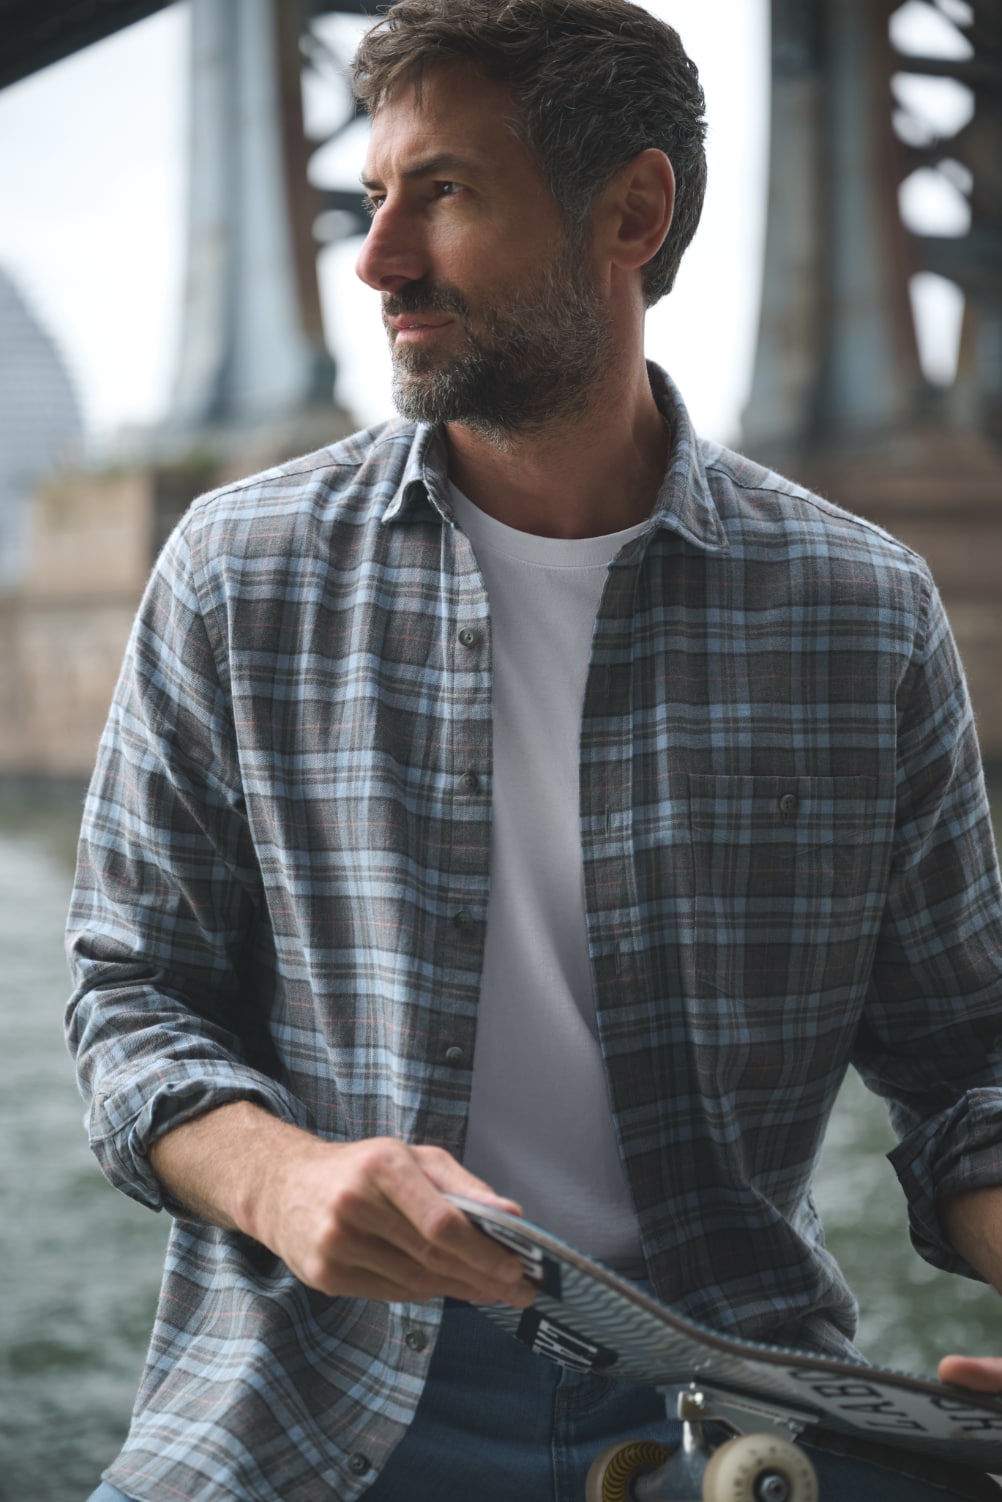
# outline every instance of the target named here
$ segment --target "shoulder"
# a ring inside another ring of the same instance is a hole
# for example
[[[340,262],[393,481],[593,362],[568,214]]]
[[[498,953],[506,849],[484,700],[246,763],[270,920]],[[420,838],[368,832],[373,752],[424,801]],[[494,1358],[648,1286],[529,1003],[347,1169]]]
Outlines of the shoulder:
[[[717,443],[702,442],[702,460],[710,491],[726,532],[731,550],[743,558],[758,557],[793,562],[797,557],[824,563],[833,574],[886,579],[898,576],[924,592],[930,584],[927,563],[908,546],[871,521],[831,501],[771,469]]]
[[[148,592],[150,601],[170,599],[170,608],[221,622],[239,611],[268,612],[280,601],[304,601],[328,584],[332,574],[351,578],[365,553],[374,550],[383,519],[401,487],[414,444],[415,425],[392,421],[205,493],[193,501],[167,541],[154,566]]]
[[[413,446],[415,431],[413,424],[393,421],[356,433],[329,446],[221,486],[195,499],[179,525],[178,536],[195,561],[225,556],[267,554],[274,558],[300,550],[309,538],[330,540],[339,529],[352,531],[380,519],[399,488]]]

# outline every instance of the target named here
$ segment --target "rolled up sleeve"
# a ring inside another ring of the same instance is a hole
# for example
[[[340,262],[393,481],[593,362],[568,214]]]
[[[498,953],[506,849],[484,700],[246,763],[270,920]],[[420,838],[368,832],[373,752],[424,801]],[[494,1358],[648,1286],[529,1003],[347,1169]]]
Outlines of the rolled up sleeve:
[[[961,1190],[1002,1182],[1002,890],[974,724],[961,666],[939,597],[930,583],[923,629],[900,703],[897,830],[886,906],[856,1063],[868,1085],[887,1098],[899,1143],[889,1156],[908,1199],[911,1238],[920,1255],[938,1267],[977,1277],[947,1242],[936,1206]]]
[[[183,531],[165,548],[139,610],[99,752],[85,810],[66,941],[75,987],[67,1008],[66,1033],[85,1101],[90,1142],[103,1171],[115,1186],[153,1209],[167,1204],[148,1160],[149,1148],[169,1128],[235,1099],[252,1099],[279,1116],[308,1126],[306,1108],[257,1064],[254,1054],[254,974],[267,933],[260,879],[241,793],[238,758],[226,681],[212,648],[204,608],[194,592]]]

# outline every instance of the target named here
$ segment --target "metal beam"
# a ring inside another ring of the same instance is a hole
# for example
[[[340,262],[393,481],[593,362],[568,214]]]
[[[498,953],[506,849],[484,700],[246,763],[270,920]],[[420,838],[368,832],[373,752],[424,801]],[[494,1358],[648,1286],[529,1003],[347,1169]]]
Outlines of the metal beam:
[[[1002,86],[1002,60],[997,56],[962,58],[924,57],[913,54],[896,54],[895,72],[936,77],[949,77],[972,88],[987,88],[996,89]]]
[[[0,88],[13,84],[165,8],[176,0],[0,0]],[[309,11],[313,16],[332,13],[376,15],[382,0],[342,0],[338,3],[310,0]]]
[[[96,0],[0,0],[0,87],[8,86],[167,7],[173,0]]]
[[[1002,216],[1000,212],[1002,125],[1002,29],[998,4],[972,6],[972,23],[957,28],[972,43],[973,55],[960,59],[904,55],[890,44],[887,19],[899,0],[772,0],[772,120],[767,239],[759,340],[751,393],[744,419],[745,443],[795,464],[797,453],[876,442],[925,431],[931,409],[963,430],[997,434],[1002,398]],[[922,269],[955,281],[968,298],[959,375],[949,395],[929,386],[919,364],[909,294],[911,279]],[[926,127],[910,145],[895,134],[891,79],[898,73],[954,78],[971,88],[973,116],[947,140]],[[900,221],[898,185],[919,166],[948,169],[953,160],[966,170],[959,182],[970,208],[970,229],[958,236],[912,234]]]

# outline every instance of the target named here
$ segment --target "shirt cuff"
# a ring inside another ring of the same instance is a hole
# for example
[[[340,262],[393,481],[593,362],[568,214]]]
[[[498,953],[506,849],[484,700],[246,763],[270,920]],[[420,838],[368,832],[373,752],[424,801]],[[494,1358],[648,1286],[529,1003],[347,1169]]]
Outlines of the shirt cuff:
[[[229,1103],[244,1099],[305,1130],[315,1130],[306,1107],[294,1095],[257,1071],[209,1061],[198,1067],[191,1061],[166,1066],[158,1060],[155,1080],[145,1092],[141,1081],[131,1080],[126,1101],[111,1092],[95,1095],[88,1116],[89,1143],[105,1176],[114,1186],[150,1209],[179,1215],[189,1213],[165,1192],[150,1163],[149,1152],[158,1139],[171,1129]],[[137,1099],[144,1101],[138,1110],[131,1109]]]
[[[956,1194],[973,1189],[1002,1185],[1002,1089],[973,1089],[949,1111],[927,1121],[910,1134],[888,1155],[908,1200],[910,1237],[918,1253],[933,1266],[984,1282],[983,1276],[955,1251],[946,1235],[937,1205]]]

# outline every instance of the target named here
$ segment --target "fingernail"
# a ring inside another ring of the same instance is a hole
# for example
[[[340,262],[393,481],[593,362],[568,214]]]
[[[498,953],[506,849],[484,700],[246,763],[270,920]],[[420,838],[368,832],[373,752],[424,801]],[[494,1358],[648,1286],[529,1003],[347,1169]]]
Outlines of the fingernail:
[[[523,1285],[506,1294],[506,1301],[513,1307],[520,1309],[527,1308],[534,1302],[536,1291],[532,1286]]]

